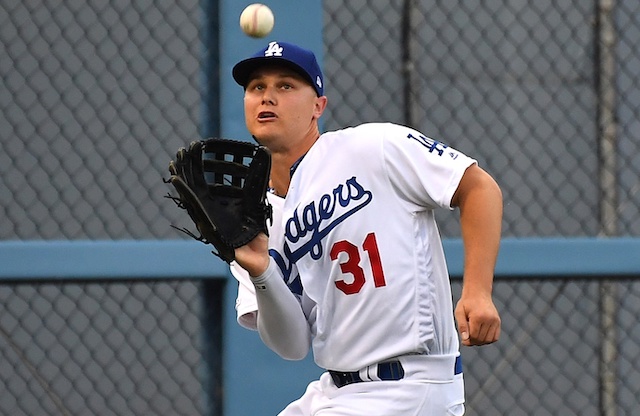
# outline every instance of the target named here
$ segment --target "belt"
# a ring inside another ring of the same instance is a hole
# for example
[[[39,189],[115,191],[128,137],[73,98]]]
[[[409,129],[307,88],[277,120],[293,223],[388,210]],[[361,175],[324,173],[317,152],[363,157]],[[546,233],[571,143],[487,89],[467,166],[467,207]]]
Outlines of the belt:
[[[386,381],[395,381],[403,379],[405,375],[405,371],[400,360],[392,360],[383,362],[377,364],[377,378]],[[331,370],[328,371],[336,386],[340,388],[350,384],[364,382],[360,375],[360,371],[348,372],[342,372]],[[454,376],[462,373],[462,360],[459,355],[455,360],[453,371]]]

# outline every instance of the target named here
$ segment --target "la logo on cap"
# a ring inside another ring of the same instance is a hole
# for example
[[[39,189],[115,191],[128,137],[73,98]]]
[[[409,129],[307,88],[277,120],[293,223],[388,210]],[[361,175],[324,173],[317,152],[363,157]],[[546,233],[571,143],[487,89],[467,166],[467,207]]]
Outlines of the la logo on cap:
[[[264,54],[265,57],[282,56],[283,48],[276,42],[270,42]]]

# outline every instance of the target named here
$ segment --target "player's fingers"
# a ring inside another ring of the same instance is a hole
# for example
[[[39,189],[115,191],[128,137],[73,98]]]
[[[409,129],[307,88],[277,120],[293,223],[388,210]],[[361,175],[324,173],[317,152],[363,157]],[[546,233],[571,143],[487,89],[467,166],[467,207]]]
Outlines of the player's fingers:
[[[469,339],[470,343],[465,345],[484,345],[490,343],[495,342],[499,333],[500,323],[499,315],[490,310],[485,310],[471,317],[470,316],[468,326],[469,330]]]
[[[484,336],[483,333],[486,333],[486,329],[480,324],[469,322],[469,345],[475,346],[478,345],[482,345]]]
[[[488,331],[489,329],[487,324],[481,323],[480,325],[476,325],[476,331],[471,333],[472,335],[472,341],[473,339],[475,345],[482,345],[487,336]]]
[[[484,345],[490,342],[491,336],[492,338],[492,333],[491,329],[489,325],[482,325],[479,332],[478,336],[474,339],[475,343],[475,345]]]
[[[467,314],[464,307],[462,303],[458,303],[458,304],[454,312],[455,318],[457,322],[458,330],[461,340],[462,344],[468,346],[470,345],[469,323],[467,319]]]
[[[491,337],[489,342],[488,343],[490,344],[499,340],[500,338],[500,325],[496,326],[498,327],[494,327],[492,332],[491,333]]]
[[[495,322],[491,322],[489,323],[484,323],[478,326],[480,327],[476,336],[471,336],[471,345],[484,345],[492,343],[497,341],[499,337],[500,331],[500,324]]]
[[[460,328],[459,331],[460,336],[462,344],[466,346],[468,346],[472,345],[472,341],[467,328]]]

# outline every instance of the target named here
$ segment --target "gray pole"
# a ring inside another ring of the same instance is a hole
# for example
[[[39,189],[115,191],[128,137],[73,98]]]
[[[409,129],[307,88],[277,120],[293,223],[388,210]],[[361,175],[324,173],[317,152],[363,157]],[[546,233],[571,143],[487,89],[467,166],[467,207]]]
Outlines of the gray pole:
[[[402,53],[402,64],[404,91],[403,89],[404,103],[404,123],[408,126],[418,128],[414,123],[416,122],[415,111],[415,94],[414,90],[416,86],[415,66],[414,59],[412,52],[413,24],[415,11],[415,0],[404,0],[402,14],[402,37],[401,41]]]
[[[600,174],[599,180],[600,190],[600,235],[604,237],[612,237],[617,235],[617,203],[616,132],[617,128],[615,115],[616,87],[615,60],[616,35],[614,19],[615,0],[599,0],[597,11],[597,24],[598,106]],[[599,367],[600,371],[601,398],[600,403],[602,416],[615,416],[617,412],[617,397],[616,374],[617,350],[616,321],[617,287],[615,282],[604,280],[600,284],[600,327],[602,338]]]

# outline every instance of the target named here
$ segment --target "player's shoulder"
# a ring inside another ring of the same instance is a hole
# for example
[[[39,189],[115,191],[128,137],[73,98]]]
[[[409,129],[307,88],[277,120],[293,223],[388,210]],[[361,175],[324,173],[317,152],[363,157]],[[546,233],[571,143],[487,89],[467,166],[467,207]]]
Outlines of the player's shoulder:
[[[324,135],[333,136],[346,136],[361,137],[365,135],[369,137],[383,137],[388,134],[392,134],[406,132],[412,130],[412,129],[402,125],[389,122],[367,122],[355,126],[351,126],[325,133]]]
[[[329,146],[339,145],[342,146],[348,145],[357,146],[375,147],[376,143],[381,145],[385,141],[405,138],[409,135],[418,133],[416,131],[405,126],[388,122],[369,122],[328,132],[322,135],[324,143]]]

